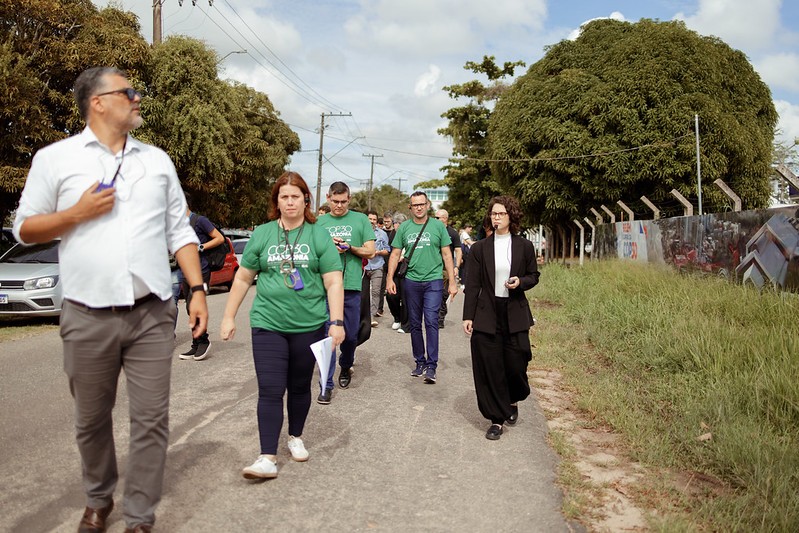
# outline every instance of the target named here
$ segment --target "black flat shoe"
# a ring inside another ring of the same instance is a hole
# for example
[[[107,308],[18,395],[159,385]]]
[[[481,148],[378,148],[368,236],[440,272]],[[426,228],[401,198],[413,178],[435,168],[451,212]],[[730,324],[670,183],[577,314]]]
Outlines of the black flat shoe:
[[[503,433],[503,429],[501,425],[497,424],[492,424],[486,433],[485,437],[490,440],[498,440]]]
[[[511,406],[512,408],[512,413],[508,418],[506,422],[510,425],[514,425],[518,420],[518,406]]]

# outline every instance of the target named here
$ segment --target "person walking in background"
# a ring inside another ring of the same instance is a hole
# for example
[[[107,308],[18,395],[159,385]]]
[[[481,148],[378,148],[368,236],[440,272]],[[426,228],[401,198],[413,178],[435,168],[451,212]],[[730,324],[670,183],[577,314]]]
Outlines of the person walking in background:
[[[21,198],[12,232],[20,243],[44,243],[60,237],[59,262],[64,299],[60,320],[65,370],[75,405],[75,427],[87,505],[78,527],[79,532],[103,532],[113,507],[113,494],[119,477],[115,450],[112,414],[121,370],[125,370],[130,416],[130,438],[123,505],[125,532],[150,532],[161,496],[169,430],[169,395],[176,309],[172,299],[169,253],[173,252],[196,296],[189,305],[189,324],[195,338],[205,333],[208,315],[197,248],[198,239],[184,215],[187,204],[172,162],[164,151],[130,137],[129,132],[143,124],[140,114],[141,95],[131,87],[123,71],[110,67],[92,67],[79,75],[72,90],[86,128],[79,134],[40,149],[34,157]]]
[[[384,259],[383,272],[383,276],[381,280],[381,287],[380,291],[382,296],[378,304],[378,309],[377,316],[381,318],[384,314],[384,304],[386,300],[386,289],[385,291],[388,265],[388,259],[387,255]],[[388,236],[394,228],[392,217],[392,213],[388,211],[384,213],[382,220],[382,229]],[[390,253],[390,247],[389,249],[389,255]]]
[[[330,207],[326,204],[324,204],[319,207],[318,214],[318,216],[322,216],[321,215],[330,213],[331,211]]]
[[[443,222],[428,217],[429,201],[425,192],[415,191],[410,198],[411,219],[400,225],[393,240],[388,272],[387,291],[393,295],[398,291],[393,278],[401,258],[407,261],[407,274],[404,280],[404,298],[407,303],[413,354],[416,364],[411,373],[412,377],[424,376],[424,382],[431,384],[436,384],[439,346],[438,316],[443,291],[442,268],[446,269],[448,280],[448,292],[454,298],[458,290],[454,275],[452,254],[449,246],[451,241]],[[424,323],[426,336],[422,334],[422,319]]]
[[[348,388],[351,382],[352,368],[355,358],[360,323],[363,264],[364,259],[371,259],[375,253],[375,233],[366,215],[348,209],[351,197],[349,187],[344,183],[339,181],[330,185],[327,197],[327,204],[332,207],[330,213],[319,217],[318,224],[327,229],[341,257],[344,280],[344,314],[345,340],[341,343],[339,363],[340,369],[338,383],[342,389]],[[331,403],[336,360],[336,355],[334,351],[327,379],[327,385],[317,398],[317,402],[324,405]]]
[[[327,231],[317,223],[310,207],[310,192],[304,179],[296,172],[286,172],[275,181],[270,198],[269,222],[256,228],[246,246],[227,301],[221,325],[221,339],[233,340],[236,331],[235,317],[257,273],[256,295],[250,313],[250,319],[254,365],[259,387],[257,412],[260,444],[260,455],[253,464],[243,469],[242,474],[247,480],[277,477],[277,448],[283,423],[284,395],[287,391],[286,409],[288,416],[288,448],[293,460],[303,462],[310,457],[301,438],[311,403],[311,386],[315,361],[310,345],[325,338],[326,322],[330,318],[329,334],[335,347],[344,340],[343,304],[344,296],[340,259]]]
[[[376,317],[382,316],[379,313],[379,306],[383,299],[382,287],[384,287],[384,268],[391,249],[388,242],[388,237],[385,231],[379,226],[377,212],[373,210],[369,210],[366,215],[373,227],[375,238],[375,256],[366,263],[365,270],[365,275],[369,278],[370,294],[370,304],[371,326],[374,327],[379,326]]]
[[[450,248],[453,259],[453,267],[456,283],[458,283],[459,269],[461,264],[462,254],[460,237],[458,233],[448,222],[448,213],[445,209],[440,209],[435,212],[435,218],[442,222],[445,226],[448,234],[451,240]],[[442,291],[442,297],[441,306],[439,310],[439,329],[445,328],[445,318],[448,312],[447,305],[447,300],[449,296],[446,292]],[[447,285],[449,281],[446,270],[443,273],[444,284]]]
[[[404,300],[404,280],[394,275],[394,282],[397,289],[394,295],[385,291],[385,298],[393,318],[392,329],[400,333],[405,333],[410,331],[410,326],[408,322],[408,317],[407,306]],[[389,243],[393,242],[393,239],[399,226],[408,219],[403,213],[396,213],[392,218],[393,229],[388,234]],[[386,279],[388,278],[387,267],[386,265]],[[386,261],[387,265],[389,261]]]
[[[529,330],[534,323],[525,293],[540,281],[534,244],[519,235],[522,213],[517,200],[511,196],[497,196],[490,201],[488,212],[493,224],[493,234],[473,244],[469,256],[469,275],[467,279],[463,312],[463,328],[465,333],[471,336],[471,357],[478,407],[482,415],[491,422],[485,438],[496,441],[502,435],[504,423],[515,424],[518,418],[518,403],[529,396],[530,388],[527,376],[527,366],[532,357]]]
[[[186,215],[199,240],[198,250],[200,255],[203,283],[207,294],[210,283],[210,277],[211,273],[208,261],[204,256],[204,252],[224,244],[224,237],[207,217],[193,213],[187,206]],[[201,361],[208,357],[211,345],[208,330],[200,336],[192,339],[192,345],[187,351],[180,354],[179,358],[183,360],[193,359],[197,361]],[[181,292],[185,295],[187,313],[189,312],[190,304],[193,294],[190,290],[190,285],[182,274],[182,270],[178,269],[178,280]]]
[[[467,262],[468,255],[471,247],[474,242],[471,237],[472,225],[468,223],[465,223],[460,231],[459,236],[461,242],[462,258],[459,275],[460,279],[461,289],[465,289],[465,284],[468,273]]]

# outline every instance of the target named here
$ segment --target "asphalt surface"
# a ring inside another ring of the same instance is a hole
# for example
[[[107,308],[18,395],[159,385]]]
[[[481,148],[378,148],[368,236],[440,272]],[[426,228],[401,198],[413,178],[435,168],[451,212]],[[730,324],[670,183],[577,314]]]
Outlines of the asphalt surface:
[[[533,395],[520,405],[519,421],[494,442],[483,438],[490,423],[482,418],[476,406],[468,340],[460,328],[462,293],[455,299],[442,334],[437,384],[431,385],[409,375],[414,364],[410,349],[410,335],[391,331],[391,316],[382,317],[370,340],[357,349],[352,385],[346,390],[336,388],[331,405],[312,404],[303,438],[311,457],[307,463],[292,462],[286,444],[285,428],[278,454],[279,477],[259,483],[243,479],[241,469],[255,460],[259,452],[256,415],[257,387],[251,356],[248,311],[254,292],[252,287],[237,318],[238,333],[233,341],[221,342],[218,327],[227,293],[210,295],[212,351],[207,361],[183,361],[175,357],[172,376],[171,431],[163,499],[157,511],[157,532],[256,531],[551,532],[581,530],[561,516],[561,492],[554,484],[557,457],[546,444],[546,421]],[[80,480],[80,462],[73,435],[72,404],[62,367],[61,344],[56,330],[0,344],[0,449],[3,455],[0,464],[0,531],[75,531],[85,503]],[[115,414],[116,447],[122,476],[116,494],[117,507],[109,517],[110,532],[122,532],[121,498],[126,466],[128,428],[127,398],[122,377]],[[175,355],[190,343],[185,312],[179,319]]]

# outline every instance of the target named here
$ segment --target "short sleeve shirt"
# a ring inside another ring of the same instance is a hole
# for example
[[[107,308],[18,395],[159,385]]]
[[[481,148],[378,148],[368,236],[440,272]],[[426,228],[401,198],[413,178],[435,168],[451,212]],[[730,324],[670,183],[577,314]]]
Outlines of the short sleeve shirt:
[[[335,217],[329,213],[323,215],[318,218],[317,224],[327,229],[332,243],[332,237],[338,237],[344,240],[351,246],[362,247],[366,242],[375,240],[375,234],[367,216],[361,213],[350,210],[341,217]],[[350,252],[340,253],[344,278],[344,290],[360,291],[362,287],[362,275],[363,265],[362,258]]]
[[[306,223],[302,226],[289,231],[287,236],[276,220],[255,228],[244,250],[241,265],[258,273],[256,296],[250,313],[251,327],[288,333],[301,333],[313,331],[323,326],[328,317],[326,305],[326,294],[322,274],[341,270],[341,262],[336,248],[325,229],[317,224]],[[291,287],[291,278],[280,270],[293,260],[294,266],[300,274],[304,288],[297,290]]]
[[[430,218],[417,245],[408,267],[407,279],[419,282],[424,282],[442,279],[443,263],[441,248],[450,246],[451,240],[444,224],[438,220]],[[402,248],[402,254],[405,258],[410,254],[410,250],[422,229],[423,224],[417,224],[412,220],[407,220],[400,225],[391,243],[392,248]]]

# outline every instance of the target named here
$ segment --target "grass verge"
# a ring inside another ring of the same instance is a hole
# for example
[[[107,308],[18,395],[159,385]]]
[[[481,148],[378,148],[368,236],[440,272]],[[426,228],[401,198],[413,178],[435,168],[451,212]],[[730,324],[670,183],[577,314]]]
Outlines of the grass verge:
[[[799,298],[795,294],[756,291],[717,279],[680,276],[669,269],[616,261],[590,263],[580,269],[549,265],[542,269],[541,283],[533,292],[533,308],[539,323],[534,336],[536,365],[558,369],[575,392],[579,407],[622,434],[633,458],[645,464],[709,480],[718,489],[673,495],[681,516],[686,512],[696,528],[720,531],[799,531],[799,391]],[[669,530],[669,520],[660,515],[654,529]],[[652,482],[652,493],[664,494],[664,488]],[[675,515],[672,527],[685,519]]]

